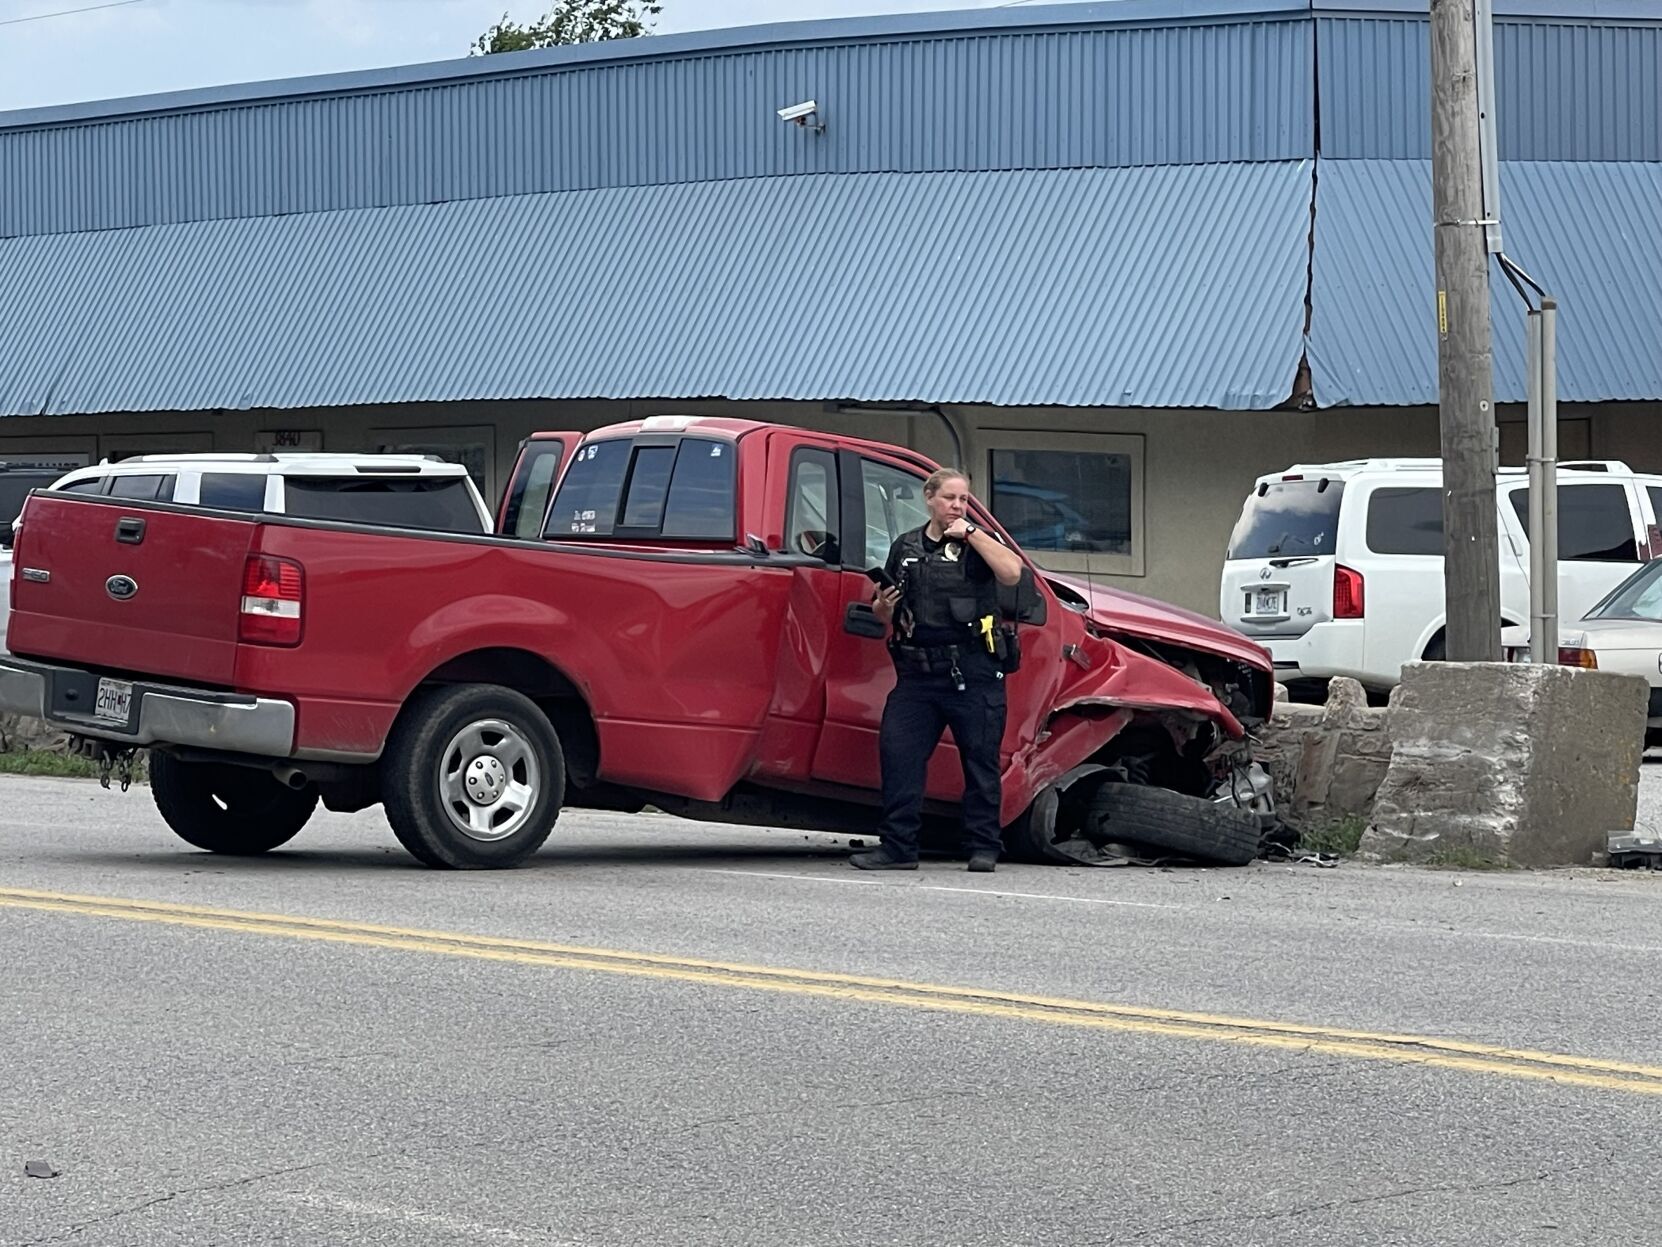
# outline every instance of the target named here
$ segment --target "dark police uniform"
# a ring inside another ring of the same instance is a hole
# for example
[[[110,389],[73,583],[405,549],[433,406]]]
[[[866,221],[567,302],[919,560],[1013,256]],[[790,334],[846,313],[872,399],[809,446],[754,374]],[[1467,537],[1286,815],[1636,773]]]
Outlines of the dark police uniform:
[[[885,568],[902,589],[889,646],[897,671],[896,685],[886,703],[880,730],[883,813],[879,830],[885,855],[905,862],[917,859],[927,763],[945,728],[950,726],[964,771],[963,824],[966,851],[997,853],[1000,847],[1000,747],[1006,719],[1003,649],[1006,640],[998,625],[997,585],[991,568],[967,542],[932,541],[923,527],[900,535],[893,544]]]

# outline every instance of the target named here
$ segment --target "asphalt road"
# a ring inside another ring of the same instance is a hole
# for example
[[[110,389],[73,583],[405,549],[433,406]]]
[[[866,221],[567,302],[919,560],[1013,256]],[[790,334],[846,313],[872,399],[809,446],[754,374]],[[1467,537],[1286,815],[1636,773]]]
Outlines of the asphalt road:
[[[532,865],[508,874],[440,874],[413,867],[377,814],[320,817],[288,850],[251,862],[189,852],[163,829],[142,789],[123,796],[78,781],[0,779],[0,1244],[1076,1244],[1654,1244],[1661,1219],[1662,1051],[1653,968],[1662,952],[1662,875],[1585,871],[1482,874],[1360,867],[1262,866],[1232,871],[1006,868],[982,877],[940,859],[913,876],[850,872],[836,838],[709,827],[658,817],[570,814]],[[34,1158],[60,1170],[51,1180],[24,1176]]]

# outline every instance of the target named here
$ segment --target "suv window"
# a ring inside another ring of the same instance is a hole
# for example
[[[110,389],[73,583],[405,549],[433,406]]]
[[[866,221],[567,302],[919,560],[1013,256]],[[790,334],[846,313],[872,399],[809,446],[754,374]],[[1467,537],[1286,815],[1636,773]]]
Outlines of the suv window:
[[[263,512],[265,505],[267,478],[263,473],[204,473],[200,479],[198,503],[204,507],[245,512]]]
[[[1329,555],[1334,553],[1344,482],[1325,478],[1309,480],[1271,482],[1260,486],[1247,500],[1229,542],[1226,558],[1233,560],[1302,555]]]
[[[1558,488],[1558,511],[1559,559],[1567,561],[1637,562],[1639,556],[1627,489],[1621,484],[1561,484]],[[1529,530],[1529,491],[1528,486],[1511,491],[1512,505],[1527,538]]]
[[[735,538],[735,453],[731,443],[701,438],[682,438],[671,442],[653,441],[641,446],[627,439],[594,443],[580,449],[562,480],[549,514],[546,537],[625,535],[690,540]]]
[[[1366,546],[1373,553],[1391,555],[1429,555],[1440,556],[1444,554],[1442,491],[1435,488],[1389,487],[1376,489],[1369,497],[1366,527]]]
[[[111,477],[109,496],[138,500],[155,500],[168,501],[172,500],[175,477],[171,474],[136,474],[130,475],[116,474]]]
[[[292,476],[284,478],[286,514],[297,517],[447,532],[478,534],[485,531],[464,477],[418,478],[336,477],[323,478]]]

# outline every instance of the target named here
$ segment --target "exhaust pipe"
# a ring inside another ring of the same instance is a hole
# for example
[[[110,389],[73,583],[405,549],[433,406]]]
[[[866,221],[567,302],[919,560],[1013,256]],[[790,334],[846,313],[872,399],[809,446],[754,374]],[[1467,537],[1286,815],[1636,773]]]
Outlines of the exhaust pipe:
[[[300,790],[308,786],[311,781],[304,772],[293,766],[284,765],[273,768],[272,773],[278,781],[295,790]]]

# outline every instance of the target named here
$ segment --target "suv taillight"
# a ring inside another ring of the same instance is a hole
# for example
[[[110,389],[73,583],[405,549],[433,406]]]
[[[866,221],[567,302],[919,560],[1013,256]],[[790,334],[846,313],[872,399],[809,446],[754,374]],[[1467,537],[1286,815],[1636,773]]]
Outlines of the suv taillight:
[[[278,646],[296,646],[301,641],[304,574],[301,565],[291,560],[262,555],[250,555],[246,562],[239,620],[239,642]]]
[[[1338,619],[1360,619],[1364,617],[1364,579],[1360,573],[1341,565],[1335,566],[1333,588],[1333,618]]]

